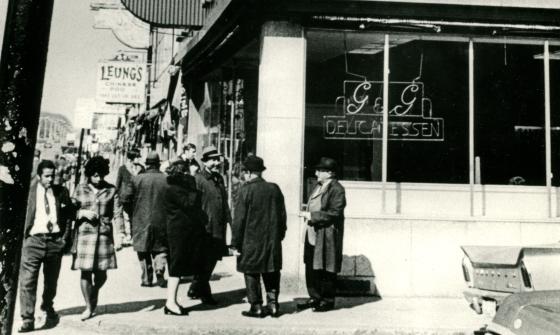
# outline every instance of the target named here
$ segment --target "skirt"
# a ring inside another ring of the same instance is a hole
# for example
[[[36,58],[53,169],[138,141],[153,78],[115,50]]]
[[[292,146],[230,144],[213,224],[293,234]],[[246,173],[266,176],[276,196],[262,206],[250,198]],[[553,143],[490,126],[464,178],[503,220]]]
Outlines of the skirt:
[[[104,271],[110,269],[117,269],[117,264],[112,235],[112,229],[102,224],[103,227],[98,227],[86,222],[82,222],[78,228],[78,232],[75,240],[76,246],[73,256],[72,269],[77,270],[92,271],[99,270]]]

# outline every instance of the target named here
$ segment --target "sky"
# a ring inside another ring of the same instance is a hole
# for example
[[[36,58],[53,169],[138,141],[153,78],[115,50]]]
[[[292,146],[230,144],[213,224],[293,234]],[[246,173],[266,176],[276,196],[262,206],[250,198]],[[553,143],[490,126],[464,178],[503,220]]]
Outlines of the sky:
[[[69,118],[73,123],[76,100],[80,98],[95,98],[96,88],[96,73],[98,60],[110,58],[118,51],[128,49],[119,42],[110,30],[93,28],[94,20],[94,13],[90,9],[90,0],[55,0],[51,28],[41,111],[62,114]]]

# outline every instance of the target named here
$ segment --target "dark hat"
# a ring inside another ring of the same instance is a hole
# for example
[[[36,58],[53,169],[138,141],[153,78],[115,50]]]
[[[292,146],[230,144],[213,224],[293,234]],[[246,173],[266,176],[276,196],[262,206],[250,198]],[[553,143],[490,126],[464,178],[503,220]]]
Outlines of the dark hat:
[[[160,158],[157,152],[149,152],[147,156],[145,162],[146,165],[149,165],[160,164]]]
[[[247,170],[253,172],[261,172],[265,170],[266,168],[264,165],[263,161],[260,157],[254,156],[248,156],[243,163],[243,167]]]
[[[204,162],[210,159],[211,158],[218,158],[222,156],[217,150],[215,146],[211,145],[206,147],[205,147],[202,152],[202,156],[201,160]]]
[[[334,159],[327,157],[321,157],[319,162],[314,168],[317,170],[325,170],[333,172],[336,172],[338,165],[337,167],[337,163]]]

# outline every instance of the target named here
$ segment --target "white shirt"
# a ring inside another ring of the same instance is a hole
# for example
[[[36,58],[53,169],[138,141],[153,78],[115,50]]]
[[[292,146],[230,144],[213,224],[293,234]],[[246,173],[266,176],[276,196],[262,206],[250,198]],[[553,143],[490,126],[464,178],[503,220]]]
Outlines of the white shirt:
[[[38,183],[37,186],[36,197],[36,201],[35,220],[30,232],[30,235],[45,233],[49,233],[47,226],[49,221],[53,224],[53,228],[52,233],[57,233],[61,231],[57,223],[56,201],[53,193],[52,188],[45,190],[41,183]],[[45,192],[47,192],[47,199],[49,206],[50,213],[51,214],[47,215],[45,205]]]

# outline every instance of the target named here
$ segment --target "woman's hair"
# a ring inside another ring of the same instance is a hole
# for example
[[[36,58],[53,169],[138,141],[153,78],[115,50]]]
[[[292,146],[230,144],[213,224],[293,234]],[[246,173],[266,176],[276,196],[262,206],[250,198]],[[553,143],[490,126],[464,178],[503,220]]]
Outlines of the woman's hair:
[[[173,176],[187,173],[190,171],[186,162],[182,160],[178,160],[170,164],[165,171],[168,175]]]
[[[96,173],[103,177],[107,175],[109,172],[109,161],[101,156],[95,156],[88,160],[88,161],[85,166],[85,170],[84,173],[87,178],[91,177],[92,176]]]

